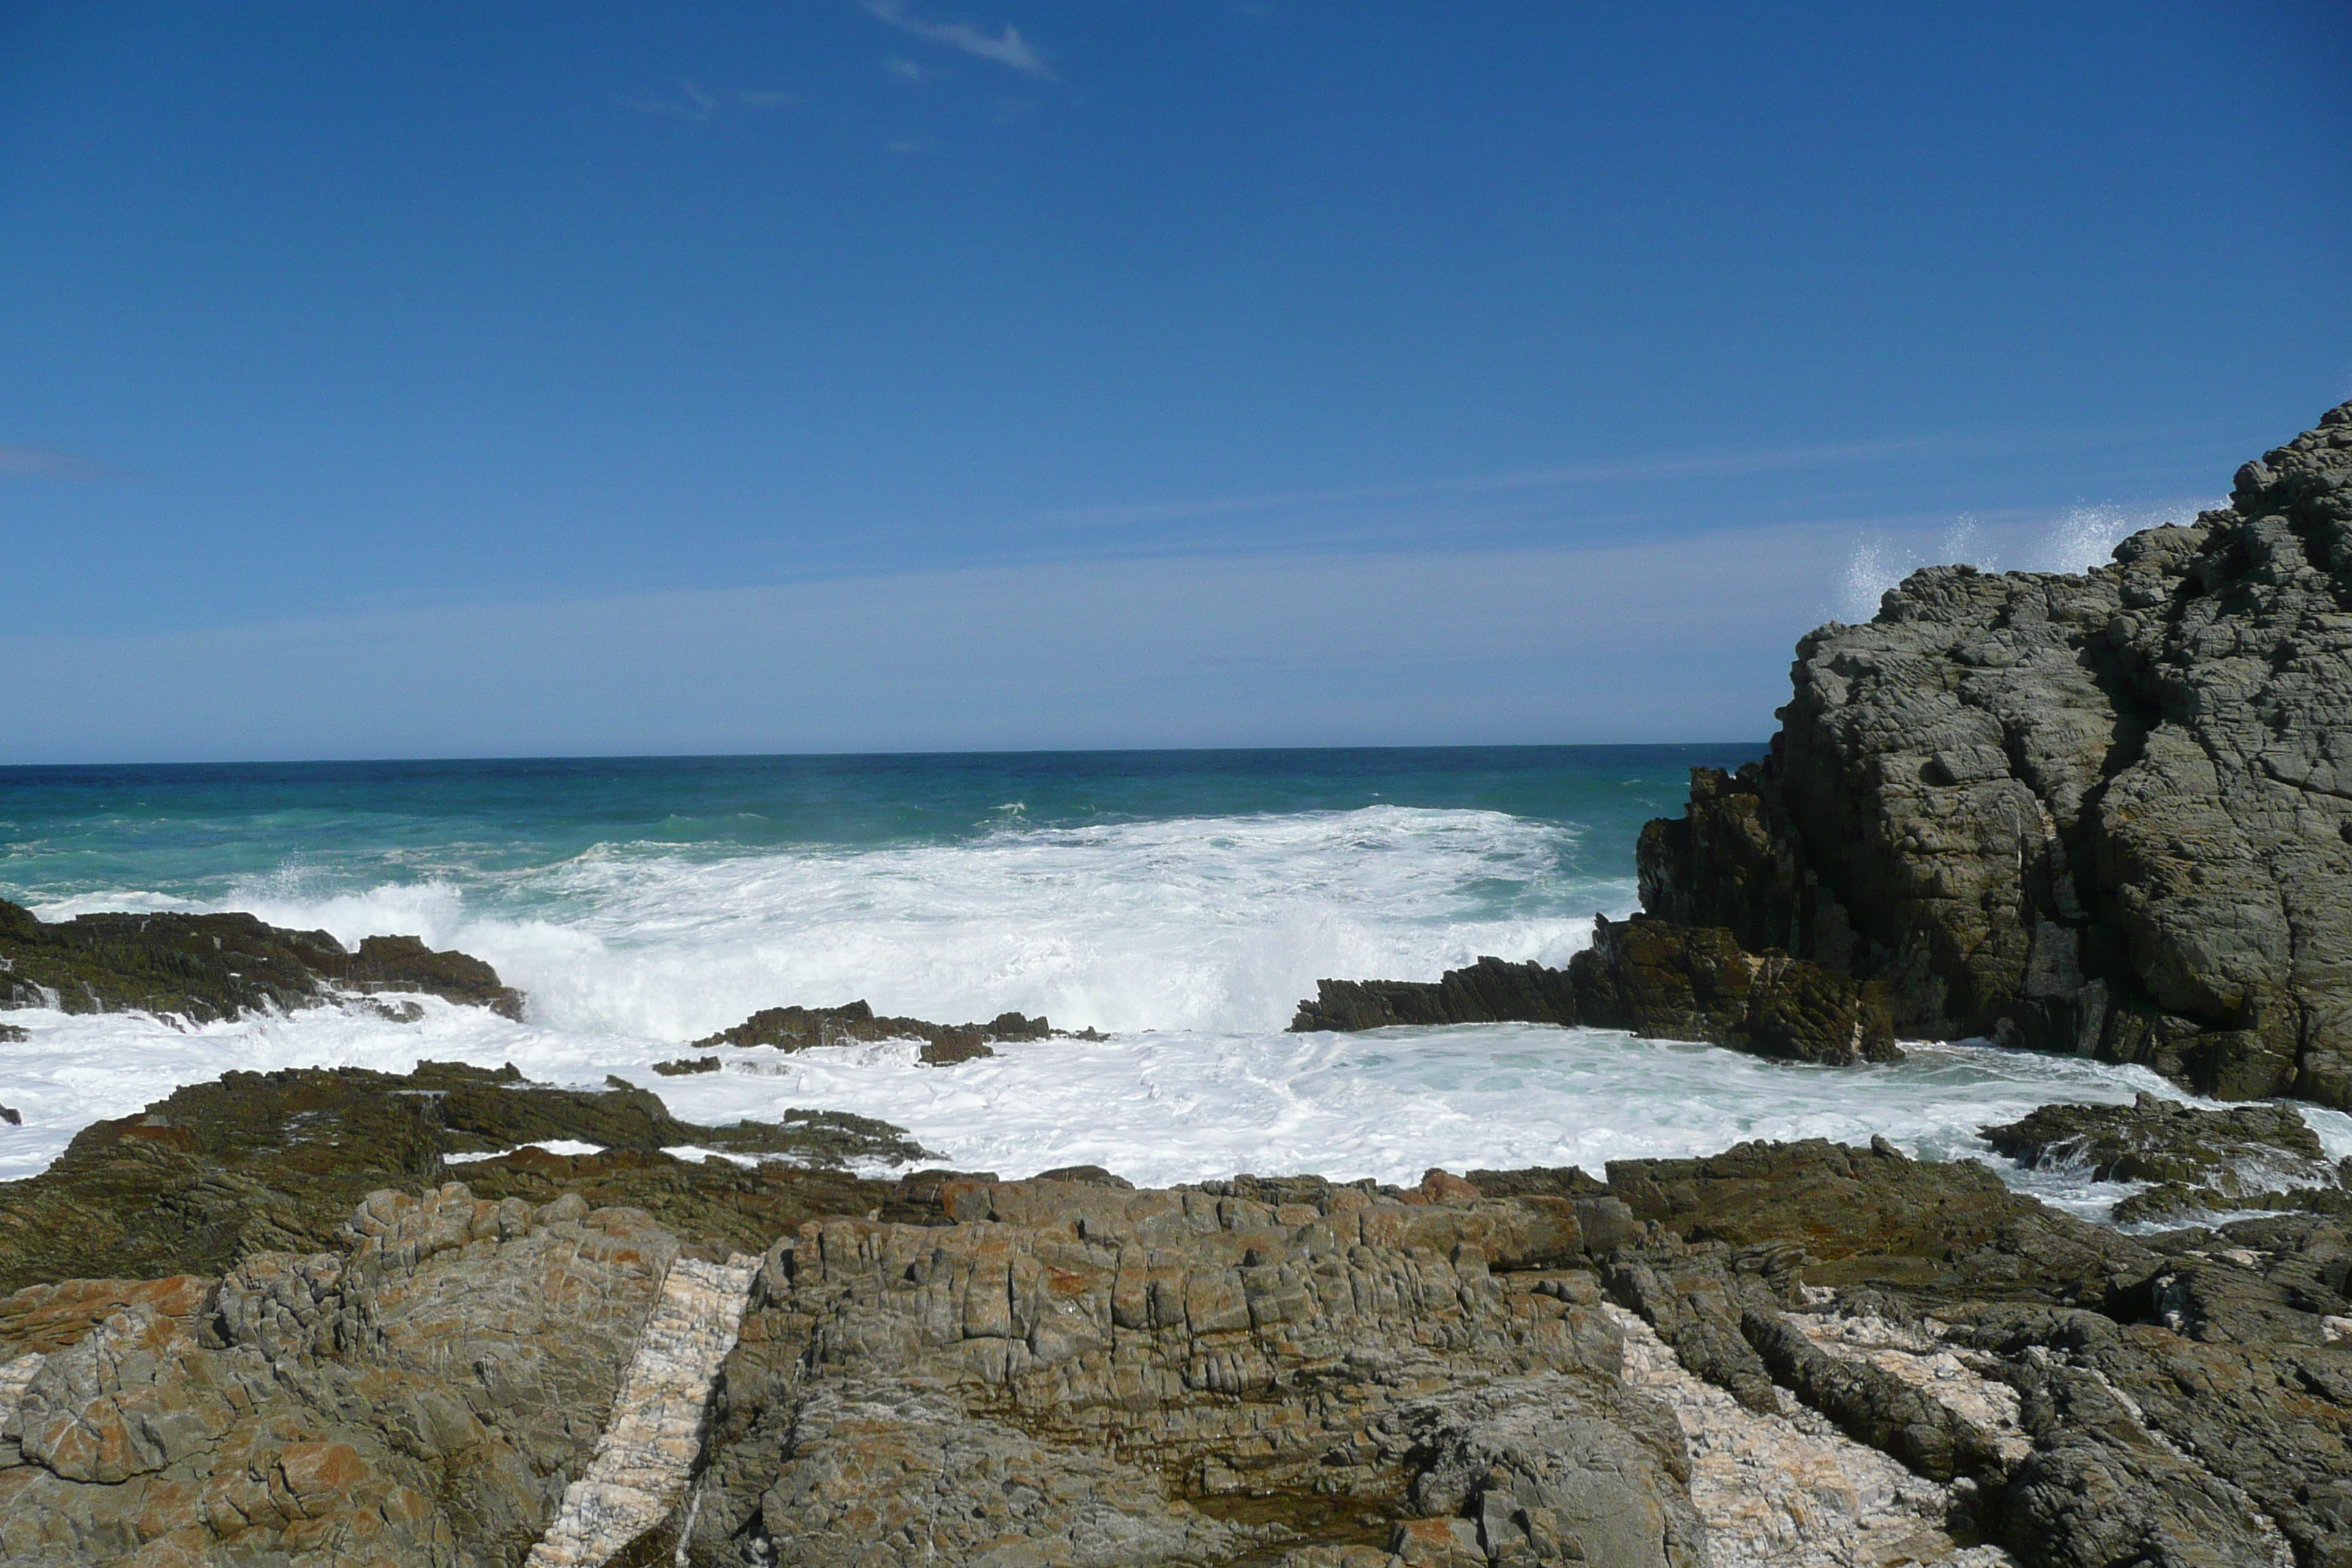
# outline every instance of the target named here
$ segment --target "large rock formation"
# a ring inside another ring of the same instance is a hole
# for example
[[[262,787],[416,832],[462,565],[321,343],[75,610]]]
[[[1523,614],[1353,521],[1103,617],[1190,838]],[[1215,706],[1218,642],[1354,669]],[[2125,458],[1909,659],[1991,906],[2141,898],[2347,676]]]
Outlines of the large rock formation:
[[[1688,926],[1724,926],[1751,951],[1772,946],[1885,987],[1901,1034],[1992,1039],[2137,1063],[2226,1099],[2287,1093],[2352,1106],[2352,404],[2238,473],[2230,507],[2126,539],[2110,564],[2080,576],[1933,567],[1906,578],[1867,626],[1828,625],[1803,638],[1769,759],[1738,774],[1699,773],[1685,818],[1651,824],[1638,853],[1643,902],[1651,915]]]
[[[105,913],[46,923],[22,907],[0,899],[0,1007],[51,1006],[68,1013],[142,1010],[205,1023],[256,1011],[288,1011],[353,995],[414,992],[485,1007],[519,1021],[524,997],[503,984],[489,964],[462,952],[432,951],[415,936],[369,936],[352,952],[324,931],[303,932],[268,926],[249,914]]]
[[[1398,1025],[1533,1022],[1622,1029],[1640,1036],[1713,1043],[1769,1057],[1832,1065],[1895,1059],[1891,1023],[1884,1002],[1871,986],[1775,949],[1748,953],[1725,928],[1692,929],[1638,915],[1619,923],[1596,916],[1593,942],[1563,969],[1487,957],[1433,982],[1319,980],[1318,997],[1301,1001],[1290,1030],[1360,1030]]]

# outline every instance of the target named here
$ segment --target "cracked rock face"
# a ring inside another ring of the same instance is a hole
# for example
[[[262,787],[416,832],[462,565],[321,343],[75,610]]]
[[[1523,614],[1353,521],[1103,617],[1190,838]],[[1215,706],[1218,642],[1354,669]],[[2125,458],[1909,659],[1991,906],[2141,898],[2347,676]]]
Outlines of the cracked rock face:
[[[2352,404],[2238,473],[2231,507],[2125,540],[2111,564],[2080,576],[1933,567],[1906,579],[1867,626],[1828,625],[1802,639],[1770,760],[1735,777],[1699,775],[1685,818],[1651,824],[1639,847],[1643,902],[1651,914],[1690,926],[1726,925],[1748,950],[1776,947],[1885,987],[1898,1034],[1972,1037],[2138,1063],[2224,1099],[2287,1094],[2352,1106]]]
[[[1,1368],[0,1564],[300,1562],[314,1564],[516,1563],[540,1535],[567,1480],[585,1468],[677,1243],[633,1210],[592,1210],[574,1195],[536,1211],[518,1201],[483,1202],[456,1184],[415,1197],[383,1192],[359,1209],[335,1253],[251,1255],[217,1280],[80,1281],[17,1293],[0,1320],[22,1354]]]
[[[817,1221],[772,1250],[726,1380],[689,1549],[692,1561],[726,1563],[1132,1563],[1271,1560],[1287,1545],[1387,1562],[1612,1563],[1672,1568],[1702,1562],[1679,1434],[1666,1410],[1619,1383],[1620,1342],[1590,1274],[1555,1267],[1583,1256],[1578,1204],[1566,1198],[1485,1199],[1457,1181],[1442,1202],[1302,1180],[1147,1193],[1064,1182],[943,1184],[940,1225]]]

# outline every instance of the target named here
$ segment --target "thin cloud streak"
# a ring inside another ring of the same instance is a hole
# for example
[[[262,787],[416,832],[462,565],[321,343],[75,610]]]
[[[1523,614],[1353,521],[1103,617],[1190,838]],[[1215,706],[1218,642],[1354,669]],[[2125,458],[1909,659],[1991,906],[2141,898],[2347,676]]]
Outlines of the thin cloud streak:
[[[1948,439],[1923,438],[1905,441],[1780,450],[1699,454],[1672,458],[1521,470],[1401,485],[1360,487],[1055,510],[1034,514],[1031,521],[1046,526],[1115,526],[1285,510],[1595,484],[1721,476],[1793,469],[1885,459],[1952,446]]]
[[[776,90],[751,90],[712,92],[691,79],[681,80],[676,97],[643,90],[624,94],[618,100],[624,107],[638,112],[675,119],[689,124],[707,125],[729,110],[761,110],[787,107],[798,101],[797,93]]]
[[[79,458],[38,447],[0,445],[0,475],[18,475],[34,477],[93,479],[108,477],[110,471],[102,466]]]
[[[931,22],[910,15],[902,0],[864,0],[867,13],[890,26],[928,42],[953,48],[1042,79],[1052,79],[1055,75],[1034,47],[1009,23],[994,37],[965,22]]]

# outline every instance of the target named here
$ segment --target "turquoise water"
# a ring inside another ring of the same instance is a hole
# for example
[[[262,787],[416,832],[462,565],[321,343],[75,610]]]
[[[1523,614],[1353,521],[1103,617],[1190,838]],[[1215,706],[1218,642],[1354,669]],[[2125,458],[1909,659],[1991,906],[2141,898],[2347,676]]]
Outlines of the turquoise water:
[[[1491,812],[1572,830],[1543,886],[1496,885],[1496,897],[1522,901],[1630,878],[1633,838],[1647,816],[1678,813],[1691,766],[1734,766],[1761,753],[1760,744],[1710,745],[611,759],[0,769],[0,894],[28,904],[97,908],[109,895],[211,902],[256,890],[352,893],[389,881],[446,880],[492,900],[525,905],[542,893],[526,876],[599,848],[661,847],[702,859],[786,851],[980,843],[1012,827],[1065,831],[1178,818],[1258,818],[1374,807]]]

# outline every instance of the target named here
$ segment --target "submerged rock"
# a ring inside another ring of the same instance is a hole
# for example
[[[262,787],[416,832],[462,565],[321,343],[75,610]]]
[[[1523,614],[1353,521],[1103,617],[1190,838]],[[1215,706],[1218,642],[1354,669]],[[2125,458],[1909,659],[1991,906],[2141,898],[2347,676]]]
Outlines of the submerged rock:
[[[325,931],[300,932],[266,925],[249,914],[92,914],[46,923],[20,906],[0,900],[0,1007],[49,1006],[69,1013],[144,1011],[202,1022],[318,1005],[349,996],[403,992],[427,994],[520,1020],[524,996],[502,984],[490,965],[462,952],[432,951],[415,936],[372,936],[352,952]]]
[[[839,1006],[818,1008],[792,1005],[761,1010],[737,1026],[692,1043],[696,1048],[719,1046],[766,1047],[788,1052],[839,1044],[891,1040],[921,1040],[920,1060],[929,1065],[947,1065],[992,1055],[992,1043],[1063,1037],[1100,1038],[1092,1028],[1074,1035],[1053,1029],[1047,1019],[1008,1011],[988,1023],[945,1026],[908,1017],[877,1016],[863,999]]]
[[[1844,976],[1775,950],[1749,954],[1722,928],[1690,930],[1638,914],[1624,922],[1596,916],[1593,942],[1563,970],[1486,957],[1433,983],[1319,980],[1318,997],[1301,1002],[1290,1030],[1359,1030],[1398,1025],[1530,1022],[1621,1029],[1643,1037],[1700,1041],[1770,1057],[1834,1065],[1896,1059],[1887,1010],[1876,992]]]
[[[2112,563],[2082,575],[1928,568],[1905,580],[1867,626],[1828,625],[1803,638],[1769,759],[1732,777],[1701,770],[1684,818],[1650,824],[1638,847],[1642,901],[1651,914],[1691,927],[1723,926],[1750,950],[1774,947],[1885,987],[1898,1031],[1934,1038],[1974,1037],[2139,1064],[2226,1100],[2287,1094],[2352,1106],[2352,404],[2238,473],[2229,507],[2124,540]]]
[[[2213,1212],[2330,1206],[2352,1213],[2352,1193],[2346,1192],[2346,1168],[2327,1159],[2318,1138],[2293,1108],[2275,1104],[2209,1110],[2141,1093],[2131,1106],[2050,1105],[2039,1109],[2017,1122],[1980,1130],[1992,1147],[2029,1170],[2059,1164],[2077,1167],[2094,1180],[2153,1184],[2116,1205],[2116,1222],[2188,1221]]]

